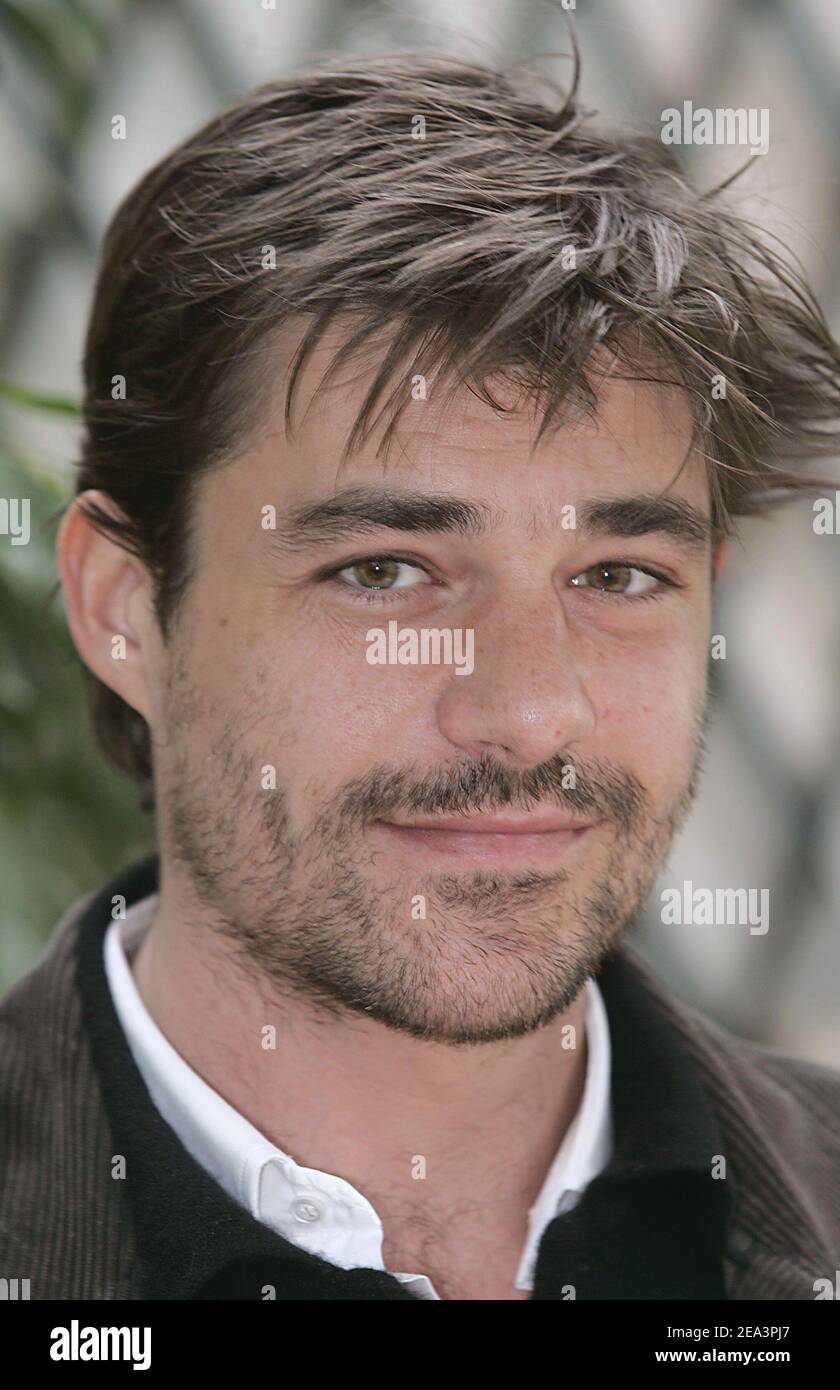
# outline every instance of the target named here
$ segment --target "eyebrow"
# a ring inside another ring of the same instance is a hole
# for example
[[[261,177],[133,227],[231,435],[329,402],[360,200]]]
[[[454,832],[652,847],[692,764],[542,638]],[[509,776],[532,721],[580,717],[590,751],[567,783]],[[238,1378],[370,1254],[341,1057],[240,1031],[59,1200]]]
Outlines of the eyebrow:
[[[359,487],[348,489],[326,500],[294,509],[277,527],[274,538],[283,551],[298,551],[332,541],[351,540],[382,529],[433,534],[455,534],[478,539],[501,525],[505,513],[487,504],[449,495],[419,494]],[[679,540],[698,552],[707,550],[713,535],[712,520],[696,507],[681,499],[665,498],[655,493],[631,496],[590,499],[576,508],[577,531],[585,538],[600,536],[640,537],[652,533],[663,533]]]
[[[705,553],[714,537],[711,518],[698,508],[682,499],[666,498],[656,494],[642,495],[623,498],[593,499],[578,507],[578,529],[586,535],[615,535],[638,537],[653,533],[663,533],[681,541],[691,549]]]
[[[353,539],[368,532],[384,529],[429,533],[449,533],[478,538],[500,524],[504,515],[487,504],[447,495],[405,493],[358,487],[346,490],[327,500],[296,509],[277,527],[276,538],[283,548],[295,550],[330,541]]]

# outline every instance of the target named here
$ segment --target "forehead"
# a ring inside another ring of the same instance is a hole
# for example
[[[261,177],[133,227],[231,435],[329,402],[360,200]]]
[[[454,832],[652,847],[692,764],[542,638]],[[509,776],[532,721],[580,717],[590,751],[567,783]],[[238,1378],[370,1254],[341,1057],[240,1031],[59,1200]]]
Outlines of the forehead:
[[[403,412],[387,452],[379,451],[390,414],[386,413],[354,453],[343,458],[346,442],[367,394],[391,348],[389,335],[365,344],[328,379],[324,376],[348,333],[348,324],[333,322],[307,358],[296,387],[293,412],[294,435],[287,439],[283,422],[289,366],[306,325],[299,319],[289,321],[272,345],[271,385],[261,408],[260,430],[246,454],[261,480],[284,505],[296,508],[356,486],[377,486],[481,496],[507,514],[516,513],[531,526],[553,525],[555,509],[595,493],[601,496],[657,492],[688,500],[708,512],[709,491],[705,460],[691,448],[692,414],[686,393],[676,387],[615,376],[598,388],[596,415],[582,414],[549,430],[535,448],[534,443],[543,412],[531,395],[505,374],[487,378],[486,385],[499,409],[495,409],[466,384],[453,395],[446,380],[419,377],[410,360],[398,366],[375,404],[373,419],[396,385]],[[639,363],[639,376],[650,374],[650,363]]]

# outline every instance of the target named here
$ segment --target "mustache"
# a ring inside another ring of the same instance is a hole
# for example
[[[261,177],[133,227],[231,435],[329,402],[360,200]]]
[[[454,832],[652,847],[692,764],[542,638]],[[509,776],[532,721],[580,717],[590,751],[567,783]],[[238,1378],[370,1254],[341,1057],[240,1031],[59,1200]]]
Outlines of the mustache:
[[[512,807],[526,812],[540,805],[550,805],[577,815],[613,821],[628,836],[645,817],[650,799],[641,781],[625,769],[597,760],[576,761],[559,753],[536,768],[519,771],[506,767],[486,753],[476,759],[457,763],[418,779],[412,771],[377,765],[347,785],[330,812],[330,819],[337,815],[341,824],[356,830],[398,812],[405,814],[481,814]],[[574,768],[574,785],[569,785],[569,768]]]

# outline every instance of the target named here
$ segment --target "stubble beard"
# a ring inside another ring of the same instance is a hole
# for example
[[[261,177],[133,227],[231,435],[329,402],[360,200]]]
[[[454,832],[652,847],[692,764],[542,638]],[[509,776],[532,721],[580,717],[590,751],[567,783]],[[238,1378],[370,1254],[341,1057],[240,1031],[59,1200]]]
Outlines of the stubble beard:
[[[526,773],[512,772],[490,758],[447,766],[436,776],[379,765],[343,787],[304,833],[293,832],[285,790],[262,790],[257,760],[231,721],[204,746],[211,750],[197,758],[187,738],[169,739],[169,769],[159,794],[164,844],[186,875],[201,914],[200,928],[215,932],[265,996],[302,998],[312,1011],[336,1018],[360,1015],[419,1038],[460,1046],[524,1036],[565,1012],[632,923],[694,798],[704,747],[704,708],[698,715],[692,770],[668,806],[655,812],[639,779],[611,765],[576,762],[577,789],[564,788],[561,756]],[[373,820],[401,811],[447,814],[539,804],[604,818],[593,834],[603,835],[600,871],[585,869],[513,872],[482,870],[453,873],[389,873],[364,832]]]

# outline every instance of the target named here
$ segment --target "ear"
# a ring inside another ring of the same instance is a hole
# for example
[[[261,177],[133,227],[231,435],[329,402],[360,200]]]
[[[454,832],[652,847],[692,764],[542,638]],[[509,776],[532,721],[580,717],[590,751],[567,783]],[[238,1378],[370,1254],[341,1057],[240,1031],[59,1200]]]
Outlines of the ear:
[[[712,574],[713,582],[718,579],[723,568],[726,560],[728,548],[726,539],[719,540],[714,548],[712,558]]]
[[[94,502],[117,519],[121,512],[104,492],[89,490],[76,497],[63,518],[57,540],[56,554],[70,631],[80,656],[92,673],[146,719],[150,720],[150,667],[158,630],[153,610],[151,580],[146,567],[108,535],[101,533],[85,513],[83,502]]]

